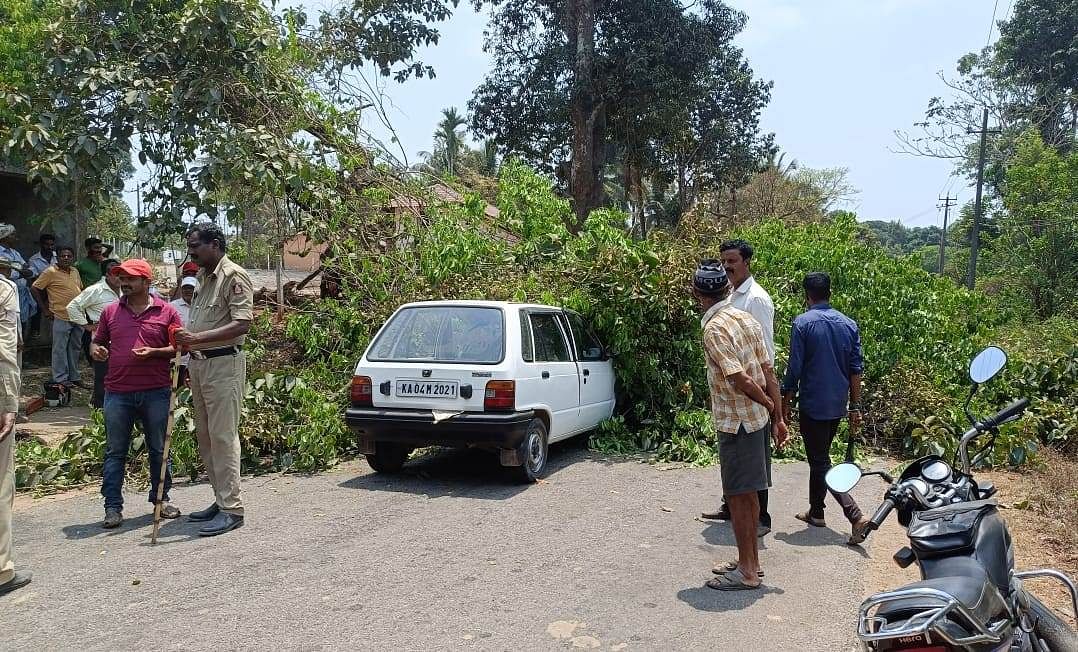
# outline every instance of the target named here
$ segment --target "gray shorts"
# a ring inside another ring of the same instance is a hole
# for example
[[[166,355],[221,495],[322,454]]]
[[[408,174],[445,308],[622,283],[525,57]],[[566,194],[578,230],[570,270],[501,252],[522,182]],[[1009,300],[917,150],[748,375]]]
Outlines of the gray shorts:
[[[731,496],[765,490],[771,485],[770,432],[771,428],[770,423],[757,431],[747,432],[742,426],[737,434],[718,432],[721,477],[724,495]]]

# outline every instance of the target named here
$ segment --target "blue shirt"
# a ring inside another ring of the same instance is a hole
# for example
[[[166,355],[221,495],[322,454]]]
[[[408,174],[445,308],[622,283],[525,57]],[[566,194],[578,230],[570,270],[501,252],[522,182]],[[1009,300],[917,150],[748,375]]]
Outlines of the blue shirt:
[[[859,330],[856,323],[826,303],[819,303],[794,319],[791,334],[789,359],[782,387],[783,393],[800,390],[799,406],[803,415],[815,420],[831,420],[846,417],[851,375],[863,374],[863,361]]]

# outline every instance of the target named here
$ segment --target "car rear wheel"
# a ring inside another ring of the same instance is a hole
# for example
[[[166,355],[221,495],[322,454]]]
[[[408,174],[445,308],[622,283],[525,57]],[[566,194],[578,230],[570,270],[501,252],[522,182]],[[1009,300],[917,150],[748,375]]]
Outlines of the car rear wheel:
[[[375,447],[375,453],[365,455],[367,462],[377,473],[395,473],[400,471],[410,455],[413,449],[412,447],[391,442],[376,442]]]
[[[543,476],[546,471],[549,451],[548,446],[548,434],[544,422],[540,419],[536,418],[529,423],[526,435],[521,450],[521,456],[524,464],[517,468],[517,473],[520,480],[529,483],[534,482]]]

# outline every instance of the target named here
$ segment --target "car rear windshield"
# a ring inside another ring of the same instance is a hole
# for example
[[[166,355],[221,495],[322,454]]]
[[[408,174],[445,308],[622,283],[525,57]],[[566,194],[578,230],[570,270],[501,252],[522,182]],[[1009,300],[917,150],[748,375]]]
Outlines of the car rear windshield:
[[[396,313],[371,346],[367,358],[371,361],[394,362],[411,361],[494,364],[504,359],[504,323],[502,311],[496,308],[457,306],[419,306],[404,308]]]

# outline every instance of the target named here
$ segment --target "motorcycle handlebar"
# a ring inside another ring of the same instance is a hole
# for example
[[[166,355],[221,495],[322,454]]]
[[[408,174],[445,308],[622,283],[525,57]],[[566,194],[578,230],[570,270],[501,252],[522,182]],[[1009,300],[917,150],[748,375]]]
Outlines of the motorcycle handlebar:
[[[896,505],[893,498],[887,497],[877,510],[865,527],[866,532],[877,530],[883,523],[887,517]]]
[[[985,420],[981,425],[985,428],[989,429],[994,428],[1007,421],[1018,416],[1029,406],[1030,402],[1028,398],[1022,398],[1001,410],[995,415]]]

